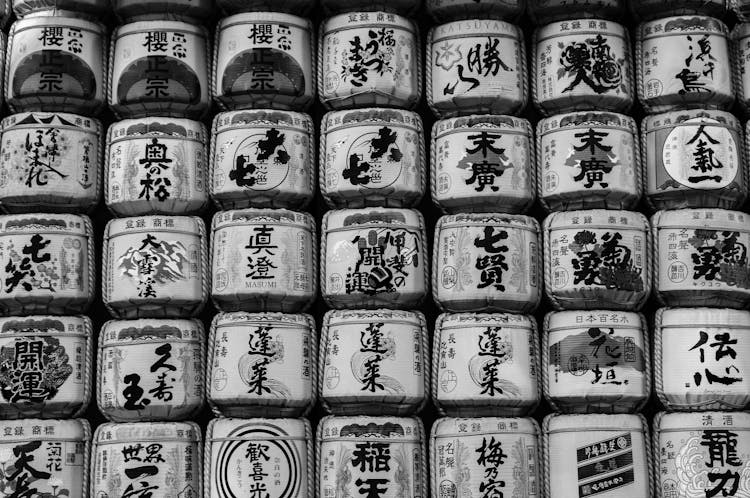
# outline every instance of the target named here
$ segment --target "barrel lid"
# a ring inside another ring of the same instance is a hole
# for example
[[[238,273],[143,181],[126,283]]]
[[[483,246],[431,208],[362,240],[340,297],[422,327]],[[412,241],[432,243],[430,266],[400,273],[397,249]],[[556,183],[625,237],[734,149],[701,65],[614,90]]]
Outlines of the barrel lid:
[[[218,30],[222,30],[234,25],[241,24],[257,24],[261,23],[282,24],[312,31],[312,24],[310,20],[305,18],[290,14],[275,12],[262,12],[250,12],[240,13],[223,18],[218,25]]]
[[[312,316],[307,314],[273,313],[275,312],[258,313],[238,312],[224,312],[216,314],[212,322],[212,328],[235,326],[248,326],[257,324],[275,327],[301,327],[314,329],[314,320]]]
[[[142,20],[129,23],[116,27],[113,33],[113,39],[121,38],[127,35],[139,33],[158,31],[165,31],[186,32],[201,37],[207,37],[208,33],[204,27],[189,23],[184,21],[159,19],[160,20]]]
[[[697,328],[706,327],[717,328],[721,327],[742,328],[750,329],[750,311],[739,310],[735,309],[707,308],[663,308],[657,311],[656,318],[656,327],[661,329],[670,327],[677,328]]]
[[[540,27],[536,30],[534,39],[538,42],[550,38],[568,36],[582,35],[591,33],[612,36],[618,36],[624,38],[627,34],[627,30],[623,25],[616,22],[604,19],[590,19],[567,19],[563,21],[554,22]],[[567,28],[564,32],[560,28],[561,24],[565,24]],[[606,24],[606,28],[601,27]]]
[[[311,215],[307,213],[293,211],[285,209],[257,208],[247,208],[237,210],[219,211],[213,216],[212,229],[215,231],[228,227],[233,226],[259,225],[271,223],[271,224],[295,226],[313,231],[315,226],[315,222]]]
[[[219,418],[211,421],[207,434],[207,442],[213,442],[247,440],[307,440],[310,433],[309,423],[305,419],[285,418]]]
[[[325,20],[321,25],[321,32],[325,36],[334,31],[350,29],[356,29],[360,27],[376,24],[380,27],[388,27],[401,28],[416,33],[416,26],[407,18],[397,14],[382,12],[351,12],[333,16]]]
[[[182,231],[195,233],[197,235],[203,228],[203,220],[196,216],[176,216],[149,215],[127,218],[118,218],[110,220],[107,224],[105,230],[105,238],[113,237],[127,231],[141,228],[133,220],[143,220],[143,230],[147,229],[152,232],[162,232]]]
[[[341,128],[348,128],[354,125],[381,124],[381,123],[400,124],[407,126],[412,126],[420,130],[422,129],[422,120],[418,113],[402,109],[380,108],[364,108],[358,109],[331,111],[325,114],[321,121],[321,136]]]
[[[373,207],[371,208],[331,210],[326,212],[323,219],[323,225],[327,230],[331,230],[339,228],[350,228],[355,229],[369,227],[377,225],[384,225],[396,227],[411,228],[422,228],[424,225],[424,220],[420,212],[414,209],[386,208]]]
[[[424,315],[418,311],[409,311],[385,309],[375,309],[373,310],[329,310],[324,316],[324,323],[330,326],[344,325],[349,323],[367,321],[406,322],[418,327],[425,323]]]
[[[572,330],[579,330],[583,328],[594,327],[598,327],[615,328],[619,330],[626,329],[633,329],[645,331],[647,326],[644,316],[639,313],[623,311],[601,310],[570,310],[566,311],[554,311],[547,314],[545,318],[545,331],[550,332],[569,329]]]
[[[147,342],[162,342],[166,341],[187,342],[193,342],[197,344],[202,344],[204,337],[202,322],[196,319],[137,319],[133,320],[110,320],[103,325],[99,337],[99,348]]]
[[[536,436],[540,431],[537,423],[534,419],[525,417],[493,417],[461,418],[445,417],[437,420],[432,426],[431,435],[432,438],[465,437],[480,435],[494,435],[507,433],[512,435],[519,434],[528,434]],[[462,426],[479,427],[476,431],[467,432]]]
[[[567,128],[587,127],[596,126],[621,128],[622,129],[634,133],[638,130],[635,121],[632,117],[622,114],[612,112],[594,111],[580,111],[554,115],[540,120],[537,125],[537,132],[542,135],[562,129]]]
[[[97,428],[94,439],[98,445],[145,441],[149,442],[156,441],[197,442],[201,441],[201,429],[195,422],[133,422],[131,423],[104,423]]]
[[[645,39],[673,34],[680,35],[688,35],[695,32],[709,32],[726,36],[728,33],[728,28],[723,22],[716,18],[705,16],[687,15],[685,16],[672,16],[657,19],[640,24],[637,31],[637,35],[639,39]],[[660,28],[655,29],[658,25]]]
[[[649,115],[644,118],[642,122],[642,127],[644,132],[648,132],[656,129],[667,128],[671,128],[678,124],[684,123],[690,120],[696,120],[689,123],[691,125],[708,123],[716,126],[723,125],[738,131],[741,130],[741,122],[729,112],[719,110],[703,109],[692,109],[690,110],[681,110]]]
[[[439,330],[494,326],[499,326],[532,330],[535,324],[535,319],[531,316],[509,313],[444,313],[439,315],[436,321],[435,328],[436,332]]]
[[[87,316],[64,316],[42,315],[34,315],[25,317],[13,316],[0,318],[0,335],[37,335],[44,334],[67,335],[84,335],[88,338],[91,338],[91,332],[92,328],[91,321]]]
[[[598,226],[603,226],[608,228],[614,226],[619,230],[628,230],[628,229],[645,231],[649,229],[649,224],[648,220],[642,213],[630,211],[617,210],[593,209],[591,210],[583,210],[560,212],[555,212],[546,217],[543,223],[545,232],[550,230],[567,229],[575,229],[598,228]],[[584,218],[592,220],[590,222],[582,223]]]
[[[704,430],[725,427],[722,423],[724,417],[731,416],[732,420],[731,427],[733,431],[740,430],[750,431],[750,413],[739,411],[725,412],[727,411],[703,411],[699,412],[690,412],[670,413],[662,412],[657,415],[654,422],[655,430],[663,432],[667,431],[672,432],[686,432],[696,430]],[[713,425],[707,425],[707,420],[713,420]]]
[[[239,127],[243,125],[266,126],[281,125],[295,127],[295,120],[304,123],[300,128],[301,130],[311,132],[313,125],[311,115],[300,112],[277,110],[238,110],[219,113],[215,116],[213,124],[214,130],[219,132],[228,129]]]
[[[461,227],[469,225],[479,226],[483,227],[489,225],[510,228],[526,229],[538,233],[540,229],[539,224],[535,218],[524,215],[515,215],[495,213],[463,213],[459,214],[442,216],[438,221],[436,225],[436,231],[443,229]]]
[[[643,419],[639,415],[627,414],[554,414],[546,416],[545,421],[546,433],[562,432],[597,431],[620,431],[624,430],[639,431],[644,431]]]
[[[16,420],[0,420],[0,444],[7,444],[16,442],[43,441],[64,441],[87,442],[90,437],[91,428],[88,421],[84,419],[70,419],[66,420],[54,419],[36,419],[29,418]]]
[[[522,33],[519,27],[511,23],[495,19],[468,19],[439,24],[431,29],[428,35],[428,43],[437,43],[446,38],[465,37],[475,37],[498,36],[507,35],[515,38],[522,37]]]
[[[422,442],[423,427],[421,421],[415,417],[360,416],[329,416],[323,418],[320,422],[319,434],[321,434],[320,441],[334,441],[366,439],[387,439],[393,442]]]
[[[657,229],[693,229],[704,228],[710,230],[726,230],[750,232],[750,215],[740,212],[714,208],[697,208],[695,209],[683,209],[659,211],[654,214],[651,221],[652,226]]]
[[[45,232],[60,232],[66,234],[75,234],[85,236],[92,236],[91,229],[91,222],[87,215],[61,214],[52,214],[35,213],[31,214],[26,214],[4,215],[0,216],[0,233],[8,234],[15,233],[28,233],[41,230]]]

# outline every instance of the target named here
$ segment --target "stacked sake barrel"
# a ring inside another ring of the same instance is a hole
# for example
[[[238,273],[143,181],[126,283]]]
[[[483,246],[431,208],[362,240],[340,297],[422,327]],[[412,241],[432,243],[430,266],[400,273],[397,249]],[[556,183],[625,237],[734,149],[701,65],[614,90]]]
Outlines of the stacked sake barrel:
[[[638,26],[637,53],[639,100],[648,114],[641,126],[644,166],[647,172],[645,186],[649,207],[656,211],[652,219],[653,231],[655,296],[662,307],[656,312],[654,328],[654,357],[655,393],[665,410],[653,419],[656,489],[660,497],[689,494],[684,482],[708,496],[735,495],[750,443],[750,418],[745,410],[750,402],[750,384],[745,374],[750,368],[747,358],[750,322],[746,248],[750,240],[750,217],[742,211],[748,192],[747,150],[739,120],[729,112],[736,98],[740,112],[746,115],[748,87],[746,63],[749,31],[747,24],[737,24],[731,34],[721,20],[727,17],[724,2],[640,2],[636,6],[644,21]],[[729,458],[719,458],[717,451],[728,451]],[[687,459],[695,463],[686,468]]]
[[[320,129],[319,186],[328,209],[322,220],[320,277],[322,297],[331,310],[323,316],[319,362],[318,392],[323,408],[330,414],[318,423],[316,442],[317,496],[425,496],[427,492],[426,440],[422,421],[415,416],[424,407],[429,394],[429,366],[426,319],[420,310],[429,289],[426,228],[423,216],[416,208],[426,189],[426,166],[423,124],[415,109],[422,97],[422,48],[413,15],[421,3],[413,0],[381,1],[323,0],[326,18],[321,24],[318,46],[319,96],[328,113],[323,116]]]
[[[650,443],[646,419],[637,413],[648,401],[651,381],[647,322],[640,312],[651,292],[650,235],[648,219],[636,211],[641,197],[641,165],[636,123],[628,114],[635,100],[633,66],[628,29],[619,23],[625,15],[624,1],[604,1],[593,13],[585,3],[531,1],[529,8],[535,24],[532,75],[532,97],[537,108],[545,117],[537,124],[536,155],[538,194],[541,205],[549,213],[544,223],[545,292],[554,310],[544,317],[541,372],[544,394],[555,413],[545,417],[543,425],[544,465],[544,495],[551,498],[609,493],[613,496],[651,496]]]
[[[313,24],[303,16],[314,6],[310,0],[250,1],[223,0],[216,2],[225,15],[215,28],[211,90],[213,100],[222,110],[213,119],[208,184],[211,198],[220,210],[213,218],[211,252],[211,298],[220,312],[214,317],[209,335],[206,374],[206,392],[209,405],[217,417],[207,427],[204,466],[204,496],[313,496],[314,474],[312,427],[305,417],[316,401],[317,334],[314,319],[305,312],[316,298],[318,254],[315,219],[303,210],[313,201],[315,172],[314,127],[312,119],[306,112],[316,97],[317,79]]]
[[[103,105],[106,79],[106,28],[96,20],[106,2],[74,2],[14,1],[13,5],[17,18],[11,28],[7,48],[5,36],[0,36],[0,44],[6,53],[5,100],[12,113],[2,121],[2,145],[0,165],[0,210],[0,248],[3,286],[0,298],[0,355],[4,359],[0,384],[0,453],[3,464],[3,485],[13,486],[13,495],[85,496],[88,492],[88,469],[91,429],[87,420],[80,418],[91,400],[94,334],[90,318],[85,316],[95,296],[94,231],[87,213],[100,200],[102,126],[97,117]],[[10,11],[9,1],[0,5],[0,17],[6,21]],[[80,14],[71,13],[69,8],[80,9]]]
[[[117,119],[109,126],[105,155],[104,200],[113,216],[104,229],[102,256],[102,301],[113,319],[103,325],[98,337],[97,406],[108,422],[99,426],[93,436],[90,495],[162,494],[173,488],[185,496],[194,496],[202,490],[202,439],[200,426],[190,420],[204,408],[205,331],[198,317],[208,301],[209,277],[206,226],[199,216],[209,203],[206,185],[208,134],[200,120],[209,112],[208,69],[210,65],[208,33],[200,21],[210,12],[210,1],[144,1],[118,0],[112,3],[120,23],[112,33],[109,49],[107,103]]]
[[[426,70],[427,102],[438,119],[432,128],[431,145],[430,184],[433,203],[444,213],[435,226],[432,261],[432,296],[443,313],[437,319],[434,332],[431,394],[441,416],[432,427],[430,439],[431,496],[538,495],[541,491],[540,431],[537,422],[530,417],[541,398],[539,379],[539,344],[536,319],[531,315],[540,303],[542,284],[541,232],[538,222],[526,214],[536,199],[533,138],[531,124],[520,116],[528,101],[528,83],[525,41],[520,27],[514,24],[525,7],[523,2],[428,1],[427,9],[437,22],[428,35]]]

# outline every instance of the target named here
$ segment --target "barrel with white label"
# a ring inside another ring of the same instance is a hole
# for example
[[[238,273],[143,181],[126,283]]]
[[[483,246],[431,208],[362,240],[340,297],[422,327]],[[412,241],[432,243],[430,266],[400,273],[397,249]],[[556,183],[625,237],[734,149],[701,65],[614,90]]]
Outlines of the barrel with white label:
[[[528,100],[527,64],[524,37],[520,27],[503,21],[490,19],[469,19],[435,26],[428,34],[426,53],[426,69],[427,103],[436,115],[443,118],[460,115],[481,114],[516,114],[522,111]]]
[[[204,403],[204,384],[205,336],[202,323],[197,320],[141,319],[137,320],[113,320],[104,324],[99,335],[97,378],[97,403],[99,410],[107,419],[117,422],[129,422],[155,420],[173,421],[190,419],[198,414]]]
[[[464,19],[478,18],[495,19],[493,18],[514,20],[518,19],[524,12],[527,2],[526,0],[426,0],[425,5],[427,12],[432,18],[438,22],[445,22]]]
[[[112,6],[119,19],[126,22],[145,18],[158,19],[183,19],[193,22],[202,23],[213,14],[212,0],[112,0]]]
[[[188,216],[144,216],[111,220],[106,226],[104,234],[102,298],[105,306],[113,317],[120,319],[190,317],[198,315],[207,302],[209,287],[207,244],[204,222],[199,218]]]
[[[666,410],[742,410],[750,403],[750,379],[746,377],[750,372],[750,312],[723,308],[661,308],[656,313],[654,329],[654,353],[655,393]]]
[[[642,23],[637,27],[636,42],[636,63],[638,98],[647,113],[654,113],[688,108],[729,109],[735,100],[730,48],[728,42],[728,28],[723,22],[715,18],[699,16],[670,17]]]
[[[566,413],[634,413],[643,408],[649,398],[651,387],[651,363],[647,320],[639,313],[605,310],[563,311],[548,313],[545,318],[542,339],[542,384],[545,397],[555,411]]]
[[[652,209],[677,209],[693,207],[715,207],[727,209],[739,209],[744,203],[748,194],[748,174],[745,162],[747,156],[740,121],[728,112],[707,110],[685,110],[647,116],[642,123],[642,144],[646,182],[646,199]]]
[[[644,305],[650,294],[652,284],[651,247],[649,222],[643,214],[629,211],[601,210],[585,210],[553,213],[546,218],[543,225],[544,241],[545,292],[555,309],[604,309],[638,311]]]
[[[30,316],[0,318],[0,355],[3,359],[0,375],[0,418],[5,419],[32,418],[67,418],[80,416],[86,409],[90,401],[93,366],[93,334],[91,320],[84,316]]]
[[[537,29],[534,35],[534,48],[532,66],[532,98],[537,109],[545,115],[580,110],[598,110],[614,112],[627,112],[635,100],[634,81],[630,40],[627,28],[615,22],[601,19],[577,19],[548,24]]]
[[[254,12],[238,14],[222,19],[216,29],[211,77],[211,93],[215,102],[225,110],[256,108],[268,108],[294,110],[305,110],[313,101],[316,94],[316,64],[313,28],[310,20],[293,15],[274,12]]]
[[[629,0],[629,6],[636,19],[642,19],[646,20],[666,17],[670,15],[696,15],[713,16],[720,19],[725,18],[728,13],[728,9],[734,4],[745,0]]]
[[[400,207],[414,207],[420,202],[426,187],[426,162],[423,126],[420,116],[414,112],[396,109],[367,108],[354,110],[334,111],[324,115],[321,126],[319,187],[322,195],[330,208],[359,208],[369,206]]]
[[[213,121],[209,173],[209,192],[213,201],[221,209],[239,209],[251,207],[301,209],[309,204],[314,195],[315,159],[314,124],[309,114],[268,109],[258,110],[231,111],[217,114]]]
[[[736,24],[730,34],[733,68],[733,74],[736,92],[737,102],[747,116],[750,112],[750,68],[748,67],[750,59],[750,25],[748,21],[747,13],[750,13],[750,2],[738,0],[734,0],[734,3],[741,4],[745,4],[744,8],[747,12],[737,14],[744,18],[744,22]]]
[[[0,424],[0,458],[3,470],[2,483],[6,496],[55,497],[83,498],[89,496],[89,452],[91,444],[91,429],[88,421],[84,419],[58,420],[46,420],[29,418],[21,420],[3,420]]]
[[[427,485],[428,471],[426,454],[427,450],[423,425],[419,418],[358,416],[327,416],[319,422],[316,435],[317,487],[316,497],[371,495],[381,498],[426,498],[429,494]]]
[[[504,313],[487,314],[481,313],[440,314],[436,320],[432,353],[431,392],[432,398],[440,413],[452,416],[521,416],[533,412],[541,398],[540,382],[538,377],[540,357],[536,321],[532,316]]]
[[[416,25],[409,19],[396,14],[383,12],[351,12],[332,17],[322,22],[318,51],[318,84],[321,102],[330,109],[343,109],[376,106],[395,107],[411,109],[420,102],[422,90],[422,54]]]
[[[750,453],[750,414],[745,412],[712,411],[691,413],[657,413],[654,418],[653,449],[655,456],[655,497],[661,498],[692,496],[703,497],[741,496],[747,493],[747,472],[750,465],[747,458]]]
[[[172,497],[203,497],[202,483],[203,479],[203,450],[200,426],[193,422],[142,422],[138,423],[105,423],[99,426],[94,433],[91,457],[91,497],[135,496]]]
[[[219,212],[213,217],[211,255],[212,280],[211,295],[215,306],[223,311],[246,311],[250,312],[271,311],[290,313],[301,312],[308,308],[317,295],[318,261],[315,220],[310,214],[280,209],[250,209]]]
[[[321,402],[328,412],[336,414],[407,415],[416,413],[424,407],[429,395],[429,352],[427,323],[421,311],[371,310],[333,310],[324,315],[321,336],[318,385]]]
[[[619,21],[628,15],[626,7],[628,2],[624,0],[529,0],[528,12],[535,24],[540,24],[573,19],[583,17],[594,17]]]
[[[4,282],[0,294],[0,315],[53,314],[68,315],[86,312],[94,299],[95,289],[96,262],[94,256],[94,236],[91,220],[84,215],[34,213],[0,216],[0,281]]]
[[[69,112],[92,116],[104,106],[107,82],[107,71],[106,28],[102,24],[83,18],[74,12],[58,10],[47,10],[27,15],[13,24],[8,37],[5,76],[5,98],[12,112],[34,111],[51,112]]]
[[[35,12],[50,10],[66,10],[77,13],[76,17],[86,16],[91,17],[99,17],[107,13],[110,8],[110,2],[106,0],[4,0],[1,3],[10,5],[12,2],[12,9],[18,19]],[[6,15],[11,11],[8,8]]]
[[[432,130],[431,159],[431,196],[434,203],[444,212],[450,213],[471,212],[486,212],[523,213],[532,206],[536,198],[536,173],[533,135],[530,123],[525,119],[508,116],[488,115],[473,115],[440,120],[435,123]]]
[[[65,113],[27,112],[9,116],[2,120],[2,144],[0,148],[0,207],[4,212],[16,213],[33,211],[41,209],[47,212],[86,212],[98,205],[101,195],[103,138],[101,121],[83,116]]]
[[[390,208],[367,208],[326,211],[322,223],[321,252],[321,295],[329,306],[336,309],[349,308],[377,309],[383,307],[401,309],[415,309],[426,299],[429,287],[428,276],[429,263],[426,242],[425,223],[422,214],[417,210]]]
[[[541,235],[538,222],[529,216],[492,213],[445,215],[438,220],[435,229],[432,266],[432,296],[437,305],[444,311],[458,312],[465,311],[483,312],[492,311],[527,313],[536,309],[540,302],[542,291]]]
[[[304,419],[280,418],[269,419],[257,418],[222,418],[210,420],[207,428],[204,463],[205,487],[204,498],[248,497],[312,498],[316,496],[314,490],[315,472],[311,423]]]
[[[542,463],[539,426],[535,420],[530,418],[473,417],[469,418],[440,418],[433,424],[430,436],[430,488],[432,497],[484,496],[520,496],[530,498],[539,498],[541,494]]]
[[[724,307],[742,309],[750,305],[750,267],[747,250],[750,245],[750,215],[741,212],[707,208],[659,211],[652,218],[654,293],[660,304],[668,306],[695,306]]]
[[[135,216],[153,214],[180,215],[197,214],[209,203],[206,182],[208,132],[201,122],[186,119],[162,117],[147,117],[138,119],[129,119],[113,123],[109,128],[107,142],[105,185],[105,204],[116,216]]]
[[[636,209],[642,193],[642,174],[638,129],[634,119],[625,115],[611,112],[581,111],[552,116],[542,120],[537,124],[536,168],[537,187],[540,203],[548,212],[588,209]]]
[[[600,498],[628,498],[652,496],[653,471],[652,466],[652,452],[647,420],[641,415],[613,414],[588,414],[566,415],[553,414],[545,417],[543,424],[544,472],[543,487],[546,498],[579,498],[593,496]]]
[[[317,337],[314,319],[309,315],[301,314],[228,312],[214,316],[209,337],[206,380],[206,392],[209,404],[216,416],[242,417],[255,416],[292,417],[305,415],[316,402],[316,381]]]
[[[182,118],[200,119],[209,111],[209,86],[208,69],[210,65],[208,32],[201,26],[174,20],[149,20],[133,22],[117,27],[112,34],[110,53],[108,104],[119,119],[155,116],[166,116]]]

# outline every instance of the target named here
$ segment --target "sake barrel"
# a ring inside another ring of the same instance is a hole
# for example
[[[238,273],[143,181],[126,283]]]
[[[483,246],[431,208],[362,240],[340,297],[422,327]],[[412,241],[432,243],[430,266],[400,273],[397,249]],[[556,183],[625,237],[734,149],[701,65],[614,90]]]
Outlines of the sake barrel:
[[[323,197],[330,208],[359,208],[369,206],[400,207],[414,207],[421,201],[426,185],[426,164],[423,125],[418,113],[403,110],[369,108],[355,110],[333,111],[324,116],[321,125],[319,186]]]
[[[750,312],[731,309],[691,308],[662,308],[656,312],[654,328],[654,352],[655,392],[664,407],[671,411],[676,410],[742,410],[750,403],[750,379],[746,379],[746,372],[750,372]]]
[[[728,29],[724,23],[715,18],[700,16],[675,16],[644,22],[639,25],[636,33],[636,63],[638,98],[647,113],[654,113],[689,108],[728,109],[734,102],[733,74],[728,41]]]
[[[301,209],[309,204],[314,194],[315,160],[314,123],[308,114],[268,109],[258,110],[232,111],[218,114],[214,119],[211,136],[209,192],[216,205],[221,209],[239,209],[251,207]]]
[[[535,310],[541,299],[542,276],[541,259],[541,239],[538,221],[528,216],[493,213],[478,213],[441,216],[436,225],[433,249],[432,272],[432,297],[442,310],[454,312],[467,311],[496,311],[526,313]]]
[[[332,310],[324,315],[321,336],[318,385],[322,405],[328,412],[336,414],[407,415],[416,413],[424,407],[429,395],[429,353],[427,324],[424,316],[420,311],[374,310]]]
[[[438,22],[445,22],[463,19],[480,18],[485,18],[489,19],[494,18],[515,20],[519,18],[523,13],[527,4],[526,0],[426,0],[425,5],[427,12],[431,17]]]
[[[537,124],[536,147],[536,172],[538,199],[547,212],[603,208],[616,210],[637,208],[642,192],[642,167],[637,125],[631,117],[611,112],[581,111],[551,116],[542,120]]]
[[[65,317],[49,316],[12,317],[0,318],[0,355],[3,359],[3,370],[0,376],[0,416],[4,419],[33,418],[67,418],[80,416],[90,403],[94,359],[92,347],[93,337],[91,321],[88,317],[78,315]]]
[[[190,419],[198,414],[202,407],[205,395],[204,388],[205,335],[201,321],[184,319],[141,319],[137,320],[113,320],[105,323],[100,332],[97,377],[97,403],[99,410],[107,419],[118,422],[128,422],[158,420],[174,421]]]
[[[540,430],[536,421],[530,418],[515,418],[488,417],[484,418],[440,418],[433,424],[430,436],[430,487],[432,496],[462,496],[458,493],[469,493],[473,496],[480,496],[484,493],[494,493],[498,496],[518,496],[539,497],[541,492],[541,461]]]
[[[411,498],[424,498],[428,496],[427,479],[426,444],[422,422],[418,418],[357,416],[329,416],[322,419],[318,425],[316,438],[317,482],[317,496],[336,496],[337,491],[351,495],[373,493],[382,498],[394,498],[407,496]]]
[[[203,452],[200,426],[193,422],[142,422],[138,423],[105,423],[98,426],[93,437],[90,496],[96,497],[149,494],[166,498],[189,497],[196,498],[203,495],[202,482],[202,462]]]
[[[85,212],[94,208],[99,202],[101,194],[103,138],[101,121],[80,115],[61,113],[24,112],[6,117],[2,122],[2,144],[0,148],[0,208],[9,213],[21,213],[42,209],[48,212]]]
[[[8,0],[4,0],[2,3],[7,6],[5,12],[6,15],[10,13],[10,4],[12,4],[12,9],[17,18],[21,18],[31,13],[47,10],[66,10],[77,13],[77,17],[84,16],[99,17],[107,13],[110,7],[109,0]]]
[[[551,23],[538,28],[534,35],[534,48],[532,64],[532,98],[537,109],[545,115],[580,110],[599,110],[613,112],[627,112],[635,101],[634,80],[628,31],[622,24],[602,19],[577,19]]]
[[[750,216],[741,212],[706,208],[663,211],[657,212],[652,218],[654,293],[660,303],[667,306],[705,306],[744,309],[750,302],[750,266],[747,259],[747,249],[750,242]]]
[[[737,2],[741,2],[744,0],[668,0],[664,1],[650,0],[630,0],[630,9],[636,18],[645,19],[651,19],[660,18],[671,15],[705,15],[720,18],[726,17],[729,6]]]
[[[316,381],[317,337],[314,320],[310,315],[300,314],[235,312],[231,313],[220,313],[214,317],[209,338],[206,381],[206,392],[209,404],[216,416],[243,417],[251,416],[288,417],[304,415],[315,404],[317,391]]]
[[[420,102],[422,91],[422,58],[417,27],[410,19],[396,14],[383,12],[352,12],[331,17],[321,23],[318,52],[320,101],[329,109],[341,109],[376,106],[387,107],[413,108]],[[351,8],[351,2],[346,1],[347,9]]]
[[[750,449],[750,416],[745,412],[712,411],[695,413],[658,413],[654,418],[653,451],[659,455],[654,464],[656,497],[685,496],[691,493],[709,496],[741,496],[745,480],[739,476],[747,469],[747,456]]]
[[[545,317],[542,338],[542,384],[545,397],[555,411],[567,413],[634,413],[642,409],[648,400],[651,390],[651,363],[647,320],[639,313],[605,310],[563,311],[548,313]]]
[[[212,280],[211,296],[216,307],[223,311],[259,311],[300,312],[310,306],[317,294],[317,253],[315,221],[310,214],[280,209],[246,209],[216,213],[213,219],[211,256]]]
[[[275,12],[255,12],[238,14],[224,18],[219,23],[216,30],[211,78],[211,91],[214,101],[225,110],[253,108],[265,108],[303,110],[310,106],[316,95],[316,66],[314,37],[311,21],[294,15]]]
[[[0,460],[4,468],[2,481],[8,491],[8,496],[17,495],[35,496],[84,497],[88,496],[89,473],[89,453],[91,442],[91,429],[88,421],[84,419],[58,420],[47,420],[29,418],[20,420],[3,420],[0,424]]]
[[[612,414],[588,414],[566,415],[553,414],[545,417],[543,425],[544,469],[544,496],[551,498],[566,498],[596,496],[604,498],[652,497],[652,454],[647,421],[642,415]]]
[[[118,318],[152,318],[197,316],[203,308],[208,298],[209,282],[206,233],[201,218],[185,216],[144,216],[111,220],[106,226],[104,234],[104,247],[102,297],[105,306],[112,316]]]
[[[422,303],[428,293],[428,261],[424,220],[420,212],[415,210],[392,208],[368,208],[326,211],[322,223],[321,254],[321,295],[331,308],[363,308],[370,309],[384,307],[402,309],[414,309]]]
[[[124,22],[147,18],[167,20],[183,19],[194,22],[202,23],[213,14],[212,4],[211,0],[112,0],[115,15]]]
[[[638,311],[644,304],[651,293],[652,279],[650,229],[649,222],[643,214],[629,211],[597,210],[585,210],[553,213],[546,218],[543,226],[545,245],[545,292],[555,309],[605,309]]]
[[[156,116],[165,116],[195,119],[201,119],[209,110],[209,86],[208,69],[210,65],[208,32],[203,27],[177,20],[143,20],[122,25],[114,29],[110,47],[110,54],[108,102],[111,109],[119,119]]]
[[[731,60],[733,64],[733,76],[736,94],[737,102],[746,115],[750,114],[750,70],[747,63],[750,59],[750,28],[748,24],[747,12],[750,12],[750,3],[747,5],[743,6],[744,11],[737,14],[745,21],[736,24],[730,34],[730,40]],[[734,3],[745,5],[744,0],[734,0]]]
[[[51,314],[67,315],[86,312],[94,299],[95,289],[96,262],[94,256],[94,236],[90,218],[82,215],[37,213],[33,214],[0,216],[0,258],[1,266],[0,279],[4,284],[0,293],[0,315]]]
[[[207,428],[205,452],[205,491],[202,496],[209,498],[221,498],[229,496],[267,496],[306,498],[313,498],[315,477],[312,432],[310,423],[304,419],[223,418],[210,420]]]
[[[622,20],[627,14],[627,2],[623,0],[529,0],[528,13],[537,25],[557,21],[566,21],[577,18],[599,17],[612,20]]]
[[[678,209],[692,207],[715,207],[727,209],[737,209],[743,205],[748,195],[748,176],[746,163],[746,146],[739,121],[729,112],[710,110],[685,110],[647,116],[642,123],[642,143],[646,184],[646,200],[653,209]]]
[[[203,210],[208,202],[206,178],[208,147],[208,134],[203,124],[194,120],[164,117],[147,117],[136,119],[128,119],[113,123],[108,130],[105,184],[105,204],[116,216],[135,216],[153,214],[178,215],[196,214]]]
[[[536,198],[536,173],[533,135],[530,123],[525,119],[508,116],[488,115],[463,116],[436,121],[432,129],[430,185],[432,201],[444,212],[454,214],[462,212],[483,212],[496,211],[508,213],[523,213],[532,206]]]
[[[538,373],[540,360],[536,321],[532,316],[500,313],[492,314],[473,313],[441,314],[436,320],[432,356],[431,395],[440,413],[452,416],[491,416],[495,415],[518,416],[530,413],[535,409],[541,398]]]
[[[426,70],[427,102],[435,115],[441,117],[475,114],[518,114],[527,105],[528,91],[526,54],[523,34],[520,27],[503,21],[490,19],[470,19],[437,25],[428,32],[426,55]]]
[[[5,96],[11,111],[17,113],[25,111],[68,112],[92,116],[104,106],[107,83],[107,73],[106,28],[101,24],[81,17],[74,12],[58,10],[47,10],[30,14],[16,21],[11,27],[8,39],[5,76]]]

